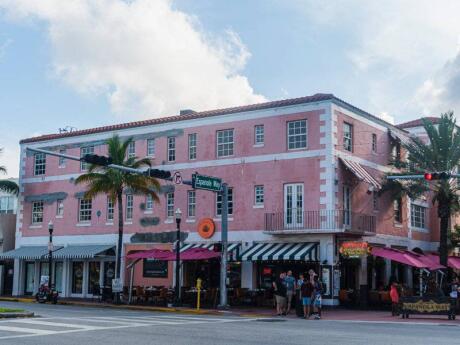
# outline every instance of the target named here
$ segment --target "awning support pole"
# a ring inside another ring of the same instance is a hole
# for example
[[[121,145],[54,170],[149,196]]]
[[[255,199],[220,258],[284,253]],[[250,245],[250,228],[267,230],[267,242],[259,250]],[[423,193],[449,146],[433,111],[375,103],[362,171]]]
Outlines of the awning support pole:
[[[132,298],[133,280],[134,274],[134,270],[135,264],[141,260],[139,259],[138,259],[133,262],[133,263],[128,266],[131,270],[130,275],[129,295],[128,300],[128,304],[131,304]]]

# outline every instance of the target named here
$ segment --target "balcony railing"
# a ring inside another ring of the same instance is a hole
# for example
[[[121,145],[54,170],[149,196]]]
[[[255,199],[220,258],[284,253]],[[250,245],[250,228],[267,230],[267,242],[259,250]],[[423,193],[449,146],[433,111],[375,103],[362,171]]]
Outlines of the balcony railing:
[[[318,230],[341,231],[353,233],[375,233],[376,229],[376,221],[375,216],[343,210],[330,210],[302,211],[294,209],[285,212],[265,213],[265,231],[271,232],[298,231]]]

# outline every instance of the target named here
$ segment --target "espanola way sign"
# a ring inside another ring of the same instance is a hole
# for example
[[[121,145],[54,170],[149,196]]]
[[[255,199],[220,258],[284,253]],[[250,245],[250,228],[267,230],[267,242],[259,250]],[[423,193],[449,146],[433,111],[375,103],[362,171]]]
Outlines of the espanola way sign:
[[[192,187],[196,189],[200,189],[212,191],[216,192],[220,192],[222,188],[222,180],[219,178],[204,175],[200,175],[196,173],[192,175]]]

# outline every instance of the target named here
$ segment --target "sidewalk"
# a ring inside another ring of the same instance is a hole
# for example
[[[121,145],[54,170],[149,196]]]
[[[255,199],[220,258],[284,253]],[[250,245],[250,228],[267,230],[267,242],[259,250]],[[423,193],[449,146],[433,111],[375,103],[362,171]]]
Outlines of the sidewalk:
[[[71,305],[84,307],[107,308],[145,311],[175,313],[209,315],[236,316],[256,318],[277,318],[289,320],[303,320],[295,315],[295,311],[291,311],[290,315],[282,317],[277,316],[274,309],[267,308],[247,307],[232,307],[227,310],[207,309],[203,309],[197,310],[193,308],[187,308],[183,307],[179,308],[171,307],[173,308],[154,306],[132,305],[116,305],[108,303],[104,303],[71,299],[60,299],[58,305]],[[409,319],[403,319],[400,317],[392,317],[390,311],[357,310],[338,308],[326,309],[322,311],[322,319],[332,321],[391,323],[414,323],[427,324],[425,323],[460,325],[460,319],[454,320],[448,320],[447,316],[435,316],[411,315]],[[0,297],[0,301],[31,303],[35,303],[35,299],[28,297]]]

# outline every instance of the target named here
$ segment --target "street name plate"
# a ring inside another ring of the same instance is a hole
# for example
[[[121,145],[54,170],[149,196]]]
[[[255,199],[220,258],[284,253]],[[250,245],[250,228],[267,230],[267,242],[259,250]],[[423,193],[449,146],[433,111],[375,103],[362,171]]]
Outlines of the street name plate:
[[[194,174],[192,176],[192,187],[196,189],[200,189],[212,191],[217,192],[221,191],[222,187],[222,180],[219,178],[204,175]]]

